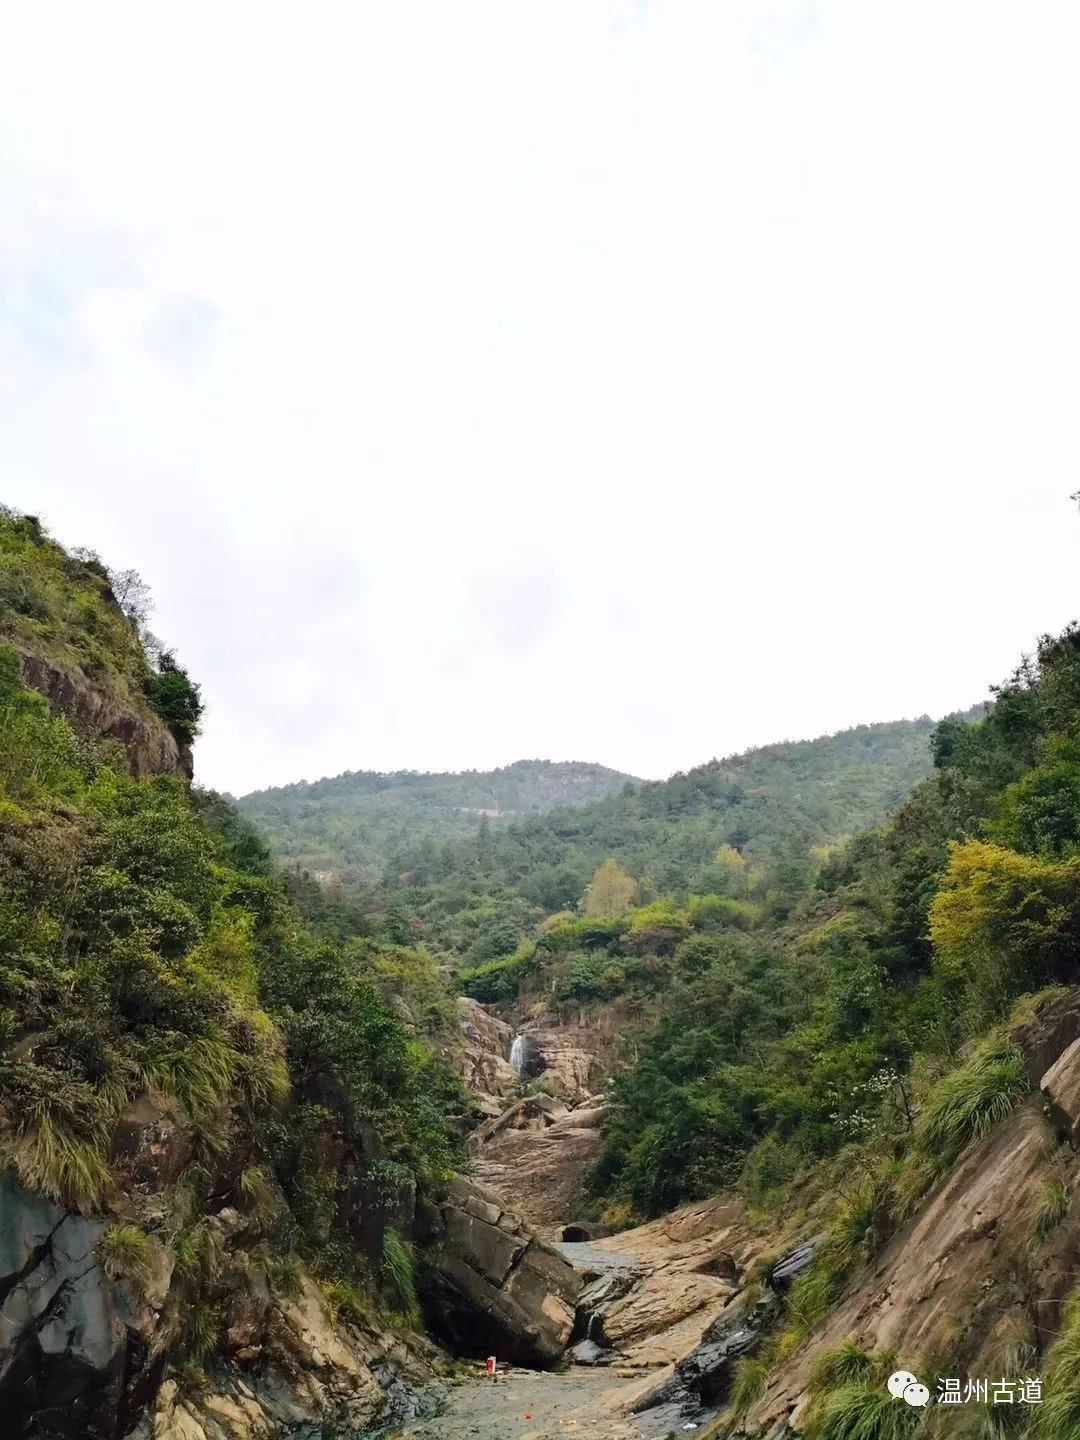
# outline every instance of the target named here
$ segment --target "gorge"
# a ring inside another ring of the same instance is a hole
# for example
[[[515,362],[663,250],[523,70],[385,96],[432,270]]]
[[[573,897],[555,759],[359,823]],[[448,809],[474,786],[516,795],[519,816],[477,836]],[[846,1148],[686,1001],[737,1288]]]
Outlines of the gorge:
[[[851,1440],[962,1433],[936,1394],[948,1377],[994,1373],[1043,1397],[1000,1425],[977,1401],[962,1418],[972,1432],[1071,1440],[1079,1433],[1077,1137],[1080,1132],[1080,636],[1072,627],[1039,649],[976,713],[874,726],[748,752],[651,784],[596,767],[525,762],[489,776],[355,778],[236,804],[190,780],[202,697],[173,655],[151,648],[99,559],[62,550],[32,517],[0,517],[0,1059],[0,1408],[18,1440],[241,1440],[592,1435],[618,1440],[664,1440],[672,1434]],[[922,1377],[936,1398],[922,1413],[892,1397],[883,1382],[896,1367]],[[339,867],[322,865],[343,804],[366,838]],[[511,786],[515,806],[462,804]],[[319,879],[296,858],[302,845],[320,857]]]

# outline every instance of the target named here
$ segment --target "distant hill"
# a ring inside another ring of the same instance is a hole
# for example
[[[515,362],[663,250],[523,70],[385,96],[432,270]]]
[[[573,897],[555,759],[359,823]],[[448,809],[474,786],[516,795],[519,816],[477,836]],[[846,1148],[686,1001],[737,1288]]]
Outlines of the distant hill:
[[[616,793],[572,811],[556,810],[447,845],[434,862],[427,852],[405,846],[401,853],[405,871],[416,871],[432,899],[429,905],[413,888],[414,903],[434,918],[434,912],[455,910],[465,893],[473,897],[496,890],[512,891],[547,913],[577,904],[597,865],[612,857],[642,883],[645,893],[700,894],[716,889],[715,858],[719,846],[733,846],[752,861],[769,864],[807,855],[812,847],[832,844],[881,822],[932,769],[928,740],[936,722],[927,718],[861,726],[812,740],[772,744],[708,763],[664,781],[622,786]]]
[[[598,764],[525,759],[495,770],[446,773],[361,771],[254,792],[238,800],[239,809],[263,830],[278,857],[286,864],[296,864],[322,877],[339,876],[346,885],[377,886],[424,861],[437,842],[470,837],[491,826],[503,826],[558,809],[573,809],[621,792],[626,786],[639,783],[632,777]]]
[[[348,892],[366,891],[378,911],[390,903],[439,951],[457,953],[474,963],[509,951],[545,915],[578,905],[598,865],[613,857],[639,882],[642,896],[710,894],[724,885],[716,861],[719,847],[734,846],[751,862],[779,870],[781,884],[797,888],[813,847],[831,844],[879,824],[932,769],[928,741],[936,722],[927,718],[861,726],[812,740],[766,745],[654,782],[637,781],[602,766],[526,761],[493,772],[447,775],[358,773],[251,794],[239,802],[242,812],[263,830],[279,858],[323,880],[339,879]]]

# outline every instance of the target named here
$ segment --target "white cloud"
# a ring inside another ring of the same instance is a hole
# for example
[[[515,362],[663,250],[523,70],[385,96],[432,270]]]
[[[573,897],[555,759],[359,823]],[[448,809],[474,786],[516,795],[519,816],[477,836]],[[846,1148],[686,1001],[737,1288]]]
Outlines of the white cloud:
[[[489,766],[527,754],[592,758],[656,775],[753,742],[969,703],[1042,631],[1072,618],[1079,521],[1065,498],[1077,485],[1080,202],[1070,181],[1080,106],[1072,72],[1080,19],[1067,0],[894,4],[829,0],[597,0],[189,5],[181,21],[163,6],[22,6],[0,53],[0,445],[10,502],[43,513],[61,538],[144,570],[159,597],[156,625],[203,682],[210,707],[197,761],[203,779],[233,790],[352,768]]]

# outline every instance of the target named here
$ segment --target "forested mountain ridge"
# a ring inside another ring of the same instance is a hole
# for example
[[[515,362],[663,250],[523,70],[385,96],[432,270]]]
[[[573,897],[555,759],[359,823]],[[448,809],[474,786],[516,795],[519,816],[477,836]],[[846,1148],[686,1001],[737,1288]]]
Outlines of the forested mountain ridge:
[[[415,827],[402,811],[394,823],[394,844],[387,848],[388,827],[382,816],[370,826],[361,809],[354,820],[343,799],[362,789],[348,777],[244,798],[240,809],[259,824],[283,858],[340,881],[344,891],[380,915],[389,909],[407,922],[401,936],[420,935],[437,950],[460,955],[473,964],[508,954],[545,915],[577,907],[598,865],[612,857],[637,879],[641,899],[708,893],[724,886],[724,868],[715,861],[720,848],[733,847],[795,891],[812,867],[811,852],[878,823],[930,769],[929,739],[934,723],[927,717],[858,727],[816,739],[767,745],[654,782],[636,782],[609,771],[600,772],[611,793],[583,804],[504,821],[457,811],[453,825],[467,833],[437,833],[431,824]],[[299,835],[318,837],[306,854],[319,862],[306,864],[296,846]],[[384,777],[361,777],[363,790],[378,793]],[[541,773],[565,771],[567,767],[540,762]]]
[[[557,808],[581,806],[637,783],[634,778],[595,763],[522,760],[491,771],[435,772],[345,772],[339,776],[256,791],[239,798],[238,808],[265,832],[281,862],[337,877],[350,887],[377,885],[408,867],[407,856],[426,854],[434,843],[475,834],[482,819],[495,826]]]

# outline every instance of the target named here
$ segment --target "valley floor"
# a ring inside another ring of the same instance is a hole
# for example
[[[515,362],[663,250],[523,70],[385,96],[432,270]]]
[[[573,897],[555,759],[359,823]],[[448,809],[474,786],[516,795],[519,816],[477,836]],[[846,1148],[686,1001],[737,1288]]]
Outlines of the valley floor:
[[[605,1398],[620,1383],[611,1373],[577,1367],[564,1372],[539,1372],[520,1369],[509,1370],[494,1384],[484,1379],[467,1380],[450,1389],[446,1406],[436,1418],[411,1422],[400,1432],[402,1440],[492,1440],[568,1440],[575,1436],[585,1440],[641,1440],[641,1432],[634,1420],[603,1416],[606,1409]]]

